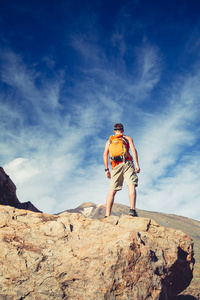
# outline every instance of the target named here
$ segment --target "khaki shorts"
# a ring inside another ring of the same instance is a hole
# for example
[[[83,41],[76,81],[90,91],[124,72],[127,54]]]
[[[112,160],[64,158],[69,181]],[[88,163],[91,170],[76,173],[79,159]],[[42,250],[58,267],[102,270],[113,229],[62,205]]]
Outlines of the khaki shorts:
[[[132,185],[132,184],[136,186],[138,185],[138,178],[135,172],[135,171],[133,163],[134,162],[128,161],[121,163],[114,168],[111,173],[111,177],[109,185],[109,189],[112,190],[118,191],[122,189],[124,179],[127,185]]]

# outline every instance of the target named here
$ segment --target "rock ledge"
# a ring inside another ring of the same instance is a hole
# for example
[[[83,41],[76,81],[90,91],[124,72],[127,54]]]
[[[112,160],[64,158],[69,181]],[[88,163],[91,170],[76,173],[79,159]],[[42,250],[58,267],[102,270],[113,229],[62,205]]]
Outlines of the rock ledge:
[[[0,299],[38,299],[42,300],[69,299],[137,299],[141,300],[152,299],[168,300],[173,298],[188,286],[192,278],[193,266],[193,243],[190,237],[183,232],[172,229],[168,229],[159,225],[153,220],[146,218],[133,218],[128,216],[116,217],[111,217],[99,221],[86,218],[79,214],[63,213],[57,216],[17,209],[7,206],[0,206],[0,237],[1,243],[0,262],[1,266],[0,277]]]

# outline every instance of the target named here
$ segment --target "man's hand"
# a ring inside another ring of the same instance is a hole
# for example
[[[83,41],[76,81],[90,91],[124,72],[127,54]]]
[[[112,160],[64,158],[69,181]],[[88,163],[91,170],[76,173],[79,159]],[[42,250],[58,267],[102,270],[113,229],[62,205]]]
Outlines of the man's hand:
[[[140,173],[140,168],[137,164],[136,169],[136,173]]]
[[[107,178],[110,178],[111,176],[109,169],[108,171],[107,169],[106,174]]]

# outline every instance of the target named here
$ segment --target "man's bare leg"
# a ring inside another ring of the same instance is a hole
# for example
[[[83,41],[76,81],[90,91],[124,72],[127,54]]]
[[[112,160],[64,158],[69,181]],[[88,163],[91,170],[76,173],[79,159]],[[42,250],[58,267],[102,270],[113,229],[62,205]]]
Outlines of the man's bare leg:
[[[130,209],[131,209],[135,210],[136,200],[136,190],[135,185],[132,184],[128,186],[129,193],[130,205]]]
[[[110,216],[112,207],[114,202],[114,198],[116,194],[117,191],[116,191],[113,190],[109,191],[106,202],[106,216]]]

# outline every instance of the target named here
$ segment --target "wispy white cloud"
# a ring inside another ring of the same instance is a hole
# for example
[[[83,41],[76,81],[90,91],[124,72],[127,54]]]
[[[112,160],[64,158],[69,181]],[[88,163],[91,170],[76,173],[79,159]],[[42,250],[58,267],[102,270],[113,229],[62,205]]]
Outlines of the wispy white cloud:
[[[54,80],[49,80],[45,79],[44,75],[38,72],[34,69],[34,65],[29,66],[25,65],[21,56],[15,54],[11,50],[7,49],[7,51],[1,51],[1,80],[6,84],[13,89],[12,95],[10,95],[11,101],[15,103],[15,107],[19,110],[27,110],[28,116],[23,116],[24,120],[32,114],[32,118],[36,120],[39,119],[39,122],[43,122],[49,125],[50,123],[49,119],[45,117],[47,112],[51,115],[55,110],[60,108],[59,97],[60,86],[62,85],[62,74],[58,74],[61,76],[55,76]],[[37,81],[41,82],[41,86],[38,87]],[[6,101],[10,100],[8,95]]]
[[[137,94],[138,97],[140,92],[142,95],[146,90],[146,93],[152,90],[156,85],[160,79],[161,75],[161,55],[158,50],[156,46],[148,45],[146,41],[142,47],[138,47],[136,51],[137,56],[138,68],[138,76],[139,80],[137,84],[139,90]]]
[[[140,194],[141,206],[153,210],[165,211],[192,217],[198,219],[200,212],[200,207],[198,206],[199,198],[199,193],[198,184],[200,176],[197,166],[200,162],[199,148],[197,147],[196,151],[192,150],[196,146],[199,139],[198,117],[199,113],[199,74],[194,75],[190,74],[186,79],[177,80],[173,87],[174,93],[167,95],[169,98],[169,104],[158,114],[152,115],[144,126],[144,130],[139,141],[140,155],[142,167],[142,171],[140,177],[141,181]],[[196,207],[196,209],[187,209],[191,206]]]
[[[144,191],[140,193],[141,207],[147,209],[145,210],[159,211],[181,215],[195,219],[199,219],[199,214],[200,210],[199,205],[199,179],[200,175],[198,166],[199,164],[199,155],[196,157],[187,156],[187,161],[182,161],[175,167],[173,171],[168,171],[167,177],[157,178],[157,183],[156,180],[145,188],[143,185]]]
[[[10,162],[9,163],[9,164],[4,166],[4,167],[8,173],[13,173],[12,179],[15,183],[17,185],[20,187],[21,184],[23,184],[31,178],[35,176],[42,171],[36,168],[38,167],[36,167],[32,165],[29,164],[31,163],[27,160],[29,159],[21,158],[16,158],[16,159]],[[13,171],[14,169],[14,173]]]

